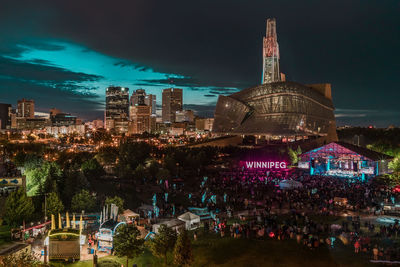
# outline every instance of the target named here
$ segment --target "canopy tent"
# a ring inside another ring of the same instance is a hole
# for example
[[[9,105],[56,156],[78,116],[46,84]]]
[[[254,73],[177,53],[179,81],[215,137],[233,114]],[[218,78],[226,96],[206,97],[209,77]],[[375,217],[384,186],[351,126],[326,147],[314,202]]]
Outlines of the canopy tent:
[[[137,218],[141,216],[137,213],[136,213],[129,209],[126,209],[123,213],[122,215],[124,216],[126,221],[128,222],[132,222],[135,218]]]
[[[303,186],[301,182],[296,181],[292,180],[283,180],[279,183],[279,187],[282,189],[292,189],[301,188]]]
[[[166,225],[167,227],[172,229],[178,232],[180,231],[180,229],[185,227],[185,222],[178,219],[171,219],[173,220],[164,221],[157,224],[153,224],[152,227],[153,232],[157,234],[159,229],[162,224]]]
[[[178,219],[186,223],[186,230],[190,230],[198,228],[200,225],[200,216],[194,214],[190,212],[187,212],[183,214],[179,216],[178,215]]]

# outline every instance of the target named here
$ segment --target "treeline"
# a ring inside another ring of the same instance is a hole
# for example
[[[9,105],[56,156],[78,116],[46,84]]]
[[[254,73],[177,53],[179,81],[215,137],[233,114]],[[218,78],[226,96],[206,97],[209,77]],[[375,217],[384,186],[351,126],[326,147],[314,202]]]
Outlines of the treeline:
[[[107,196],[119,195],[124,196],[124,191],[130,190],[130,195],[137,195],[131,193],[139,186],[157,186],[161,180],[171,180],[176,178],[195,180],[205,174],[207,166],[216,162],[221,153],[235,154],[241,150],[231,147],[226,148],[208,147],[193,148],[183,147],[167,147],[161,148],[142,142],[125,141],[118,146],[102,146],[97,153],[83,152],[74,152],[50,150],[45,145],[29,144],[5,144],[8,148],[2,153],[11,160],[26,177],[27,196],[32,199],[34,207],[33,217],[43,218],[45,199],[48,205],[46,211],[48,216],[56,211],[65,210],[76,212],[83,210],[87,212],[98,211],[103,204]],[[103,185],[108,190],[101,190]]]

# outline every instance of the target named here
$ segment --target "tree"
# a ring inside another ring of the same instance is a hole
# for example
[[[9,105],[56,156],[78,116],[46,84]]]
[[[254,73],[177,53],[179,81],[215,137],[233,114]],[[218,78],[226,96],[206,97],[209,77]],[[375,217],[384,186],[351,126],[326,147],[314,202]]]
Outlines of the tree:
[[[62,199],[63,203],[67,203],[70,204],[72,199],[72,198],[76,192],[80,192],[81,190],[86,189],[86,191],[89,187],[89,184],[86,177],[85,178],[84,174],[77,169],[77,166],[71,166],[65,169],[64,170],[64,174],[60,183],[59,184],[60,192],[60,196]]]
[[[296,154],[297,152],[297,156],[300,156],[302,154],[302,150],[300,146],[298,146],[297,149]]]
[[[157,181],[164,180],[168,180],[171,176],[170,171],[169,173],[168,169],[159,169],[159,170],[156,175]]]
[[[150,178],[156,178],[157,173],[161,167],[161,166],[157,161],[153,160],[152,160],[148,166],[147,170],[150,176]]]
[[[186,230],[182,230],[177,239],[177,241],[174,250],[174,263],[180,266],[189,266],[193,262],[193,258],[191,245],[191,241]]]
[[[164,159],[164,167],[172,174],[174,174],[176,169],[176,163],[177,163],[173,156],[169,155],[166,155]]]
[[[115,147],[107,146],[105,147],[101,147],[95,157],[95,158],[101,165],[105,165],[114,164],[117,158],[118,152],[118,151]]]
[[[31,169],[27,170],[25,173],[27,181],[27,192],[29,196],[35,196],[33,195],[48,193],[53,192],[57,192],[57,185],[61,179],[62,173],[60,166],[55,162],[46,161],[38,167]]]
[[[96,200],[94,196],[93,196],[86,190],[81,190],[80,192],[74,195],[71,201],[71,209],[76,212],[80,212],[83,210],[89,212],[94,210],[96,204]]]
[[[294,165],[298,163],[298,159],[297,152],[290,148],[289,147],[288,152],[290,159],[292,165]]]
[[[300,156],[302,153],[301,147],[299,145],[296,150],[294,150],[291,148],[288,149],[288,152],[290,159],[292,165],[296,165],[299,161],[300,160]]]
[[[168,252],[173,250],[174,247],[176,242],[177,236],[176,232],[172,229],[167,227],[165,224],[161,224],[157,234],[150,244],[150,248],[154,256],[161,258],[165,258],[164,259],[165,264],[167,264],[167,256]]]
[[[147,174],[146,170],[142,164],[139,164],[136,168],[134,172],[134,177],[136,181],[143,181],[144,178],[146,178]]]
[[[21,152],[18,152],[15,156],[13,160],[14,164],[18,167],[23,167],[25,162],[26,155],[23,151],[19,151]]]
[[[394,158],[390,163],[389,161],[389,165],[388,165],[391,170],[395,173],[399,173],[400,171],[400,155],[398,155],[398,156]]]
[[[118,213],[121,214],[123,213],[124,209],[123,207],[124,201],[123,199],[117,196],[113,197],[107,197],[105,201],[105,205],[109,205],[114,204],[118,206]]]
[[[27,196],[23,188],[21,188],[16,191],[11,193],[7,199],[5,204],[5,208],[4,219],[8,225],[13,226],[20,226],[24,220],[29,220],[34,212],[34,206],[32,202],[31,198],[27,197]]]
[[[47,216],[50,216],[51,214],[56,215],[64,210],[64,206],[57,193],[53,192],[52,191],[46,199],[46,210]]]
[[[122,257],[127,257],[126,266],[129,266],[129,258],[133,258],[138,256],[142,254],[144,250],[144,239],[140,238],[140,232],[135,225],[131,224],[125,224],[117,228],[116,233],[113,240],[114,246],[115,255]]]
[[[95,158],[90,159],[82,163],[81,168],[82,171],[85,176],[89,179],[94,179],[99,177],[103,175],[104,174],[104,170],[103,168]]]

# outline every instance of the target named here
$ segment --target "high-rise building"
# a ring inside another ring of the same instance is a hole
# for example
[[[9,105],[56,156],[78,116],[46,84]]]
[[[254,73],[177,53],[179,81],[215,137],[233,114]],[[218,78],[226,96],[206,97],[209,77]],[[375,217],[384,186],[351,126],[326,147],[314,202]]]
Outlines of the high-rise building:
[[[58,112],[53,114],[51,110],[50,114],[50,118],[52,126],[58,127],[65,126],[76,125],[77,123],[77,117],[72,115],[68,113]]]
[[[12,112],[11,104],[8,104],[0,103],[0,129],[6,129],[10,127],[11,125],[11,110]]]
[[[212,131],[213,121],[214,123],[214,118],[197,118],[195,121],[195,125],[196,131]]]
[[[28,100],[23,98],[22,100],[18,100],[17,105],[17,117],[22,118],[34,118],[34,100]]]
[[[136,89],[138,90],[134,91],[133,92],[130,99],[130,106],[140,105],[144,105],[145,103],[145,101],[146,93],[144,89]]]
[[[152,115],[156,115],[157,106],[156,105],[156,95],[150,94],[146,94],[145,90],[143,89],[138,89],[132,93],[130,100],[130,106],[141,105],[146,105],[151,107],[151,113]]]
[[[277,82],[281,81],[281,76],[279,68],[279,46],[277,40],[276,26],[276,22],[275,17],[271,19],[267,19],[266,30],[266,35],[263,39],[263,65],[262,84]]]
[[[132,134],[141,134],[145,132],[151,133],[151,107],[147,105],[136,105],[130,107],[130,122],[129,133]]]
[[[106,129],[115,129],[119,133],[126,133],[128,130],[129,108],[129,89],[124,87],[119,87],[111,86],[106,89],[106,100],[105,121]]]
[[[156,103],[156,95],[150,94],[145,96],[145,104],[151,107],[151,114],[154,116],[156,116],[156,112],[157,108]]]
[[[194,112],[191,110],[184,110],[180,111],[177,111],[175,115],[175,122],[193,122],[194,120]]]
[[[62,111],[56,108],[51,108],[50,111],[50,117],[54,116],[58,114],[62,113]]]
[[[165,123],[170,123],[175,122],[175,115],[177,111],[181,111],[182,110],[183,102],[183,91],[182,89],[172,88],[167,88],[169,89],[164,89],[162,95],[162,121]]]

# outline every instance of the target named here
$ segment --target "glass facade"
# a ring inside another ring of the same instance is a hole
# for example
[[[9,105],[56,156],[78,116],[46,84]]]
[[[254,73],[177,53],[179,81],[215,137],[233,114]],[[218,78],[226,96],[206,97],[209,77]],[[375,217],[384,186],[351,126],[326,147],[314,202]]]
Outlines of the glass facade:
[[[326,97],[319,91],[305,85],[293,82],[276,82],[245,89],[229,96],[220,96],[217,103],[214,119],[213,131],[217,133],[252,135],[281,136],[326,136],[330,126],[335,124],[334,107],[331,99]]]
[[[122,133],[126,133],[128,130],[129,108],[129,89],[122,87],[108,87],[106,90],[106,115],[105,113],[106,121],[106,128],[109,129],[115,128],[117,132]]]

